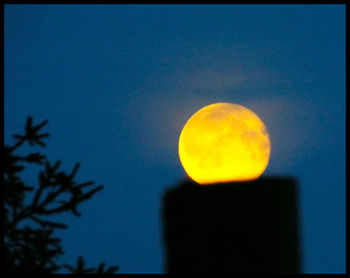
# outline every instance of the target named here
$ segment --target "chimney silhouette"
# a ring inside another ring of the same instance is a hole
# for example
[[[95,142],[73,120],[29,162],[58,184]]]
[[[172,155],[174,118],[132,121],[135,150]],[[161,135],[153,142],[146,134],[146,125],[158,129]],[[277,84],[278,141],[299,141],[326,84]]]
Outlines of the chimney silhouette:
[[[207,186],[201,186],[189,179],[182,181],[179,186],[170,189],[163,195],[163,215],[164,241],[166,252],[166,273],[174,273],[202,274],[209,273],[224,273],[228,274],[241,273],[299,273],[301,266],[298,227],[297,200],[297,183],[293,178],[285,177],[272,177],[266,178],[262,177],[254,181],[242,182],[220,183]]]

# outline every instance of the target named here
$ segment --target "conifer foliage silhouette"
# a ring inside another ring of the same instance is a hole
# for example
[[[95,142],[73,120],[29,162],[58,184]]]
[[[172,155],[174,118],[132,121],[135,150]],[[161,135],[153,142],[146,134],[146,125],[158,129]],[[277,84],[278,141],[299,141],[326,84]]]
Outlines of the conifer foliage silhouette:
[[[35,152],[23,156],[14,153],[26,142],[31,146],[46,146],[42,140],[50,135],[46,133],[38,133],[47,124],[47,120],[37,125],[33,125],[32,117],[28,117],[26,122],[24,135],[13,135],[16,141],[13,146],[4,146],[4,185],[5,189],[4,204],[4,246],[5,268],[8,273],[54,273],[63,268],[68,270],[72,273],[114,273],[119,269],[118,265],[106,268],[103,262],[96,268],[89,268],[85,266],[85,261],[81,255],[77,260],[76,266],[58,263],[58,258],[64,254],[61,244],[61,239],[54,236],[54,230],[59,229],[67,229],[66,224],[52,220],[50,216],[58,215],[63,213],[70,212],[77,216],[81,215],[77,208],[81,203],[89,199],[99,191],[103,189],[102,185],[96,187],[92,181],[78,184],[74,181],[79,166],[77,162],[70,174],[59,170],[61,160],[51,164],[43,153]],[[26,168],[34,165],[38,165],[41,169],[38,175],[38,186],[32,186],[26,185],[19,175]]]

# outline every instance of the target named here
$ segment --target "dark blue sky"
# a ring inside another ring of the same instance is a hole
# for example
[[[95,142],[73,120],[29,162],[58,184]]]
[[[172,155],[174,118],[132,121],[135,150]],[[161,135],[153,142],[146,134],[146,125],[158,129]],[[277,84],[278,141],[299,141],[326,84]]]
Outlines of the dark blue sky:
[[[105,189],[82,206],[82,218],[66,217],[70,228],[60,233],[66,253],[62,261],[69,262],[82,254],[89,265],[96,265],[102,261],[120,265],[120,273],[163,273],[164,251],[162,246],[161,197],[165,190],[178,182],[186,175],[180,163],[177,152],[177,142],[182,128],[188,118],[201,107],[216,102],[234,102],[250,108],[262,118],[269,131],[272,144],[271,159],[265,175],[294,175],[299,182],[304,273],[340,273],[345,271],[345,5],[85,5],[5,5],[5,143],[13,142],[10,135],[22,131],[27,115],[33,115],[35,121],[50,120],[46,130],[51,133],[46,150],[50,160],[62,159],[63,169],[70,170],[77,161],[82,162],[77,177],[78,181],[94,180],[98,184],[105,184]],[[29,182],[35,182],[33,172],[25,174]]]

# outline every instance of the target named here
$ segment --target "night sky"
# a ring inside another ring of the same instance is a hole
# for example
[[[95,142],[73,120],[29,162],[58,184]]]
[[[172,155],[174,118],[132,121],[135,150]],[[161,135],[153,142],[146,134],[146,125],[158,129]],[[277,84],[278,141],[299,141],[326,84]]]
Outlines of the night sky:
[[[84,255],[88,266],[96,266],[101,262],[120,265],[119,273],[164,273],[164,255],[161,220],[161,199],[166,189],[176,185],[186,174],[179,161],[177,149],[179,135],[187,119],[202,106],[217,102],[230,102],[244,105],[259,115],[269,130],[272,148],[270,161],[264,175],[294,176],[299,184],[301,231],[303,250],[303,271],[307,273],[345,273],[345,5],[71,5],[5,5],[5,74],[4,113],[5,144],[13,143],[12,134],[22,132],[27,116],[32,115],[35,123],[49,119],[45,131],[50,133],[45,151],[51,161],[62,160],[62,169],[70,171],[76,162],[81,162],[81,167],[76,177],[78,182],[92,180],[106,188],[81,206],[82,218],[66,215],[64,219],[70,227],[60,233],[66,253],[61,262],[74,263],[79,255]],[[24,176],[30,184],[37,182],[36,171],[26,171]]]

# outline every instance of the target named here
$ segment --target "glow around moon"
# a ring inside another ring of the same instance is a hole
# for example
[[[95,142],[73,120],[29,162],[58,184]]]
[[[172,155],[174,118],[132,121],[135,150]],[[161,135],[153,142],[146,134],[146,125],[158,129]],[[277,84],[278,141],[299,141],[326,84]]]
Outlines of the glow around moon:
[[[238,104],[226,103],[216,103],[204,107],[191,116],[185,125],[181,133],[179,140],[179,154],[180,160],[187,174],[196,182],[203,185],[213,183],[235,181],[243,181],[256,179],[263,173],[268,164],[270,153],[270,140],[266,127],[259,117],[252,111]]]

